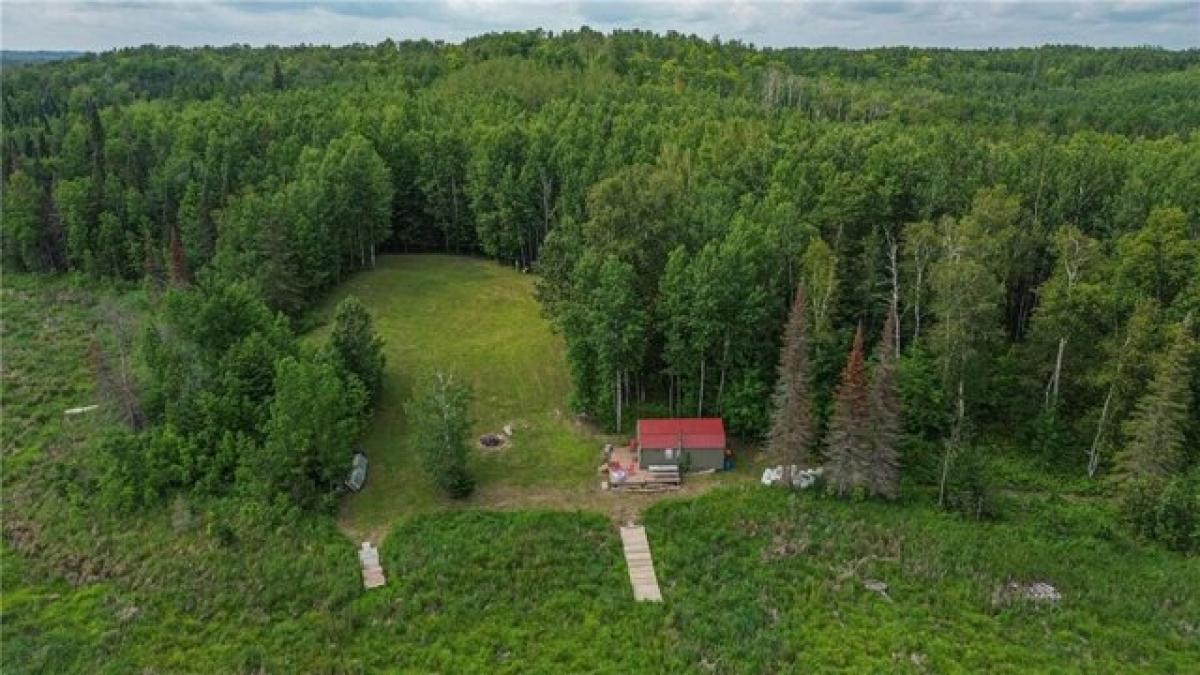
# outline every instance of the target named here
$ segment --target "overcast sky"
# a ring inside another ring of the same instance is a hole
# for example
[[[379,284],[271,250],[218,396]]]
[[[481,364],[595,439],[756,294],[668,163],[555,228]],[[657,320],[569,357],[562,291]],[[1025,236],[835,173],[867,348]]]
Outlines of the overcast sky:
[[[300,2],[277,0],[239,1],[0,0],[0,37],[4,49],[62,49],[99,50],[149,43],[191,46],[248,43],[253,45],[310,43],[339,44],[422,37],[455,41],[484,32],[537,28],[558,31],[586,25],[596,29],[635,28],[719,36],[769,46],[829,46],[862,47],[892,45],[969,47],[1012,46],[1068,43],[1101,46],[1156,45],[1174,49],[1200,47],[1200,0],[1095,2],[1011,0],[1003,1],[854,0],[770,2],[754,1],[671,0],[656,2],[433,0],[422,2]]]

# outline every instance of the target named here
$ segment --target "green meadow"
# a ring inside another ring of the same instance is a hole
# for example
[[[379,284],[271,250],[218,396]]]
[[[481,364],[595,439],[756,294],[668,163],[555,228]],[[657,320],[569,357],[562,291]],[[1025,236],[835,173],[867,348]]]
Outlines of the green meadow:
[[[558,488],[583,489],[594,487],[590,479],[599,460],[599,444],[570,413],[568,402],[570,385],[561,338],[552,332],[532,294],[533,277],[487,261],[456,256],[383,256],[375,269],[359,274],[337,288],[315,311],[316,322],[327,322],[339,300],[353,293],[372,311],[377,331],[384,339],[387,361],[381,402],[362,444],[371,461],[367,488],[345,500],[339,519],[350,532],[377,533],[402,514],[432,511],[446,505],[419,465],[405,421],[404,405],[410,396],[413,379],[436,369],[451,372],[469,382],[474,396],[471,408],[476,436],[512,426],[515,434],[504,449],[476,451],[473,466],[482,489],[476,500],[486,503],[489,494]],[[311,338],[322,339],[326,331],[318,327]]]

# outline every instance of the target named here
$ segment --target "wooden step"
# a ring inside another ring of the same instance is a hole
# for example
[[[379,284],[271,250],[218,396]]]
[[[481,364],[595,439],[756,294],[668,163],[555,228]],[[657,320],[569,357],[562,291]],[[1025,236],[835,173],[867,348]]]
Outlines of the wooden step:
[[[657,581],[648,540],[642,526],[622,527],[620,531],[631,584],[635,600],[639,601],[662,602],[662,596]]]
[[[385,585],[386,581],[379,559],[378,550],[368,542],[363,542],[362,547],[358,553],[363,580],[364,588],[371,589]]]

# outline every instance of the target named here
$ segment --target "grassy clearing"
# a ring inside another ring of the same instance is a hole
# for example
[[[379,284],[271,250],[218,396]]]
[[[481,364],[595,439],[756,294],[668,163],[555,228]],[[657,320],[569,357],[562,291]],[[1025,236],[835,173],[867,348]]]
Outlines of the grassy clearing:
[[[562,342],[551,330],[532,295],[533,278],[488,261],[450,256],[384,256],[374,270],[362,273],[337,288],[315,312],[319,321],[328,322],[337,303],[348,294],[356,295],[368,306],[386,343],[387,364],[382,399],[364,444],[372,463],[367,488],[345,501],[340,522],[354,533],[377,533],[403,514],[432,511],[444,504],[422,472],[405,425],[404,404],[409,397],[414,376],[433,368],[448,369],[470,380],[475,396],[472,406],[476,434],[499,431],[507,423],[517,428],[510,445],[501,451],[476,451],[472,461],[484,496],[492,489],[582,488],[593,471],[599,446],[573,419],[568,409],[569,384]],[[326,327],[314,331],[314,337],[323,337]],[[487,504],[483,496],[474,503]]]

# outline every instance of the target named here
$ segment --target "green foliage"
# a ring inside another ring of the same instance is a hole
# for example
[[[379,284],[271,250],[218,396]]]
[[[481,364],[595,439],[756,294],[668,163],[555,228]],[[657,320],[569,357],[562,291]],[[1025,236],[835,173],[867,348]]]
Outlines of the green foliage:
[[[949,433],[952,417],[935,359],[920,344],[902,355],[897,365],[897,387],[900,400],[901,420],[901,433],[899,443],[902,450],[902,462],[906,473],[924,484],[937,482],[940,469],[940,441]]]
[[[1160,208],[1150,212],[1143,228],[1122,237],[1117,243],[1118,275],[1130,293],[1153,298],[1163,306],[1168,306],[1192,278],[1200,251],[1200,243],[1188,231],[1188,218],[1180,208]]]
[[[1089,471],[1104,471],[1142,384],[1132,357],[1115,358],[1132,308],[1153,297],[1167,322],[1197,311],[1196,176],[1197,56],[1151,49],[1090,50],[1068,47],[972,52],[925,50],[771,50],[680,35],[580,32],[488,35],[458,45],[415,42],[287,49],[135,49],[5,73],[4,183],[7,262],[43,271],[69,267],[93,276],[208,285],[246,284],[272,309],[296,318],[325,291],[354,271],[373,266],[376,249],[480,253],[525,270],[536,265],[545,311],[566,337],[578,409],[607,422],[634,400],[678,414],[721,414],[739,436],[763,438],[770,400],[746,392],[774,388],[780,334],[791,291],[807,278],[814,318],[811,357],[816,428],[824,427],[852,327],[862,321],[868,337],[879,333],[891,296],[900,298],[902,351],[921,345],[941,359],[946,380],[964,372],[964,406],[984,435],[1012,429],[1032,439],[1050,389],[1065,457],[1091,447]],[[607,299],[645,314],[620,324],[638,338],[595,341],[596,288],[601,269],[612,257],[631,296]]]
[[[1192,409],[1191,364],[1196,349],[1189,322],[1175,327],[1175,335],[1167,351],[1160,359],[1147,391],[1139,401],[1126,426],[1128,445],[1118,460],[1124,476],[1135,479],[1146,478],[1165,478],[1179,472],[1190,459],[1185,446],[1187,434],[1196,421],[1189,417]]]
[[[416,449],[421,455],[425,471],[447,496],[457,499],[468,497],[474,491],[475,483],[468,466],[468,435],[471,427],[468,412],[470,390],[452,375],[440,371],[430,376],[416,391],[406,410],[413,432]]]
[[[32,177],[23,172],[19,171],[9,176],[3,185],[2,201],[4,205],[3,220],[0,224],[0,245],[3,249],[5,263],[11,269],[33,271],[47,271],[49,267],[44,248],[47,243],[48,235],[43,224],[41,191]]]
[[[367,402],[366,393],[355,379],[343,379],[335,366],[325,361],[305,362],[289,357],[277,361],[274,385],[275,393],[270,405],[270,418],[265,427],[266,437],[262,444],[247,450],[242,456],[240,482],[265,489],[266,495],[287,494],[301,508],[331,507],[333,491],[348,474],[353,450],[352,443],[361,433]]]
[[[1164,478],[1158,477],[1144,477],[1135,479],[1126,487],[1121,505],[1124,516],[1136,532],[1143,537],[1160,542],[1172,549],[1184,552],[1200,552],[1200,469],[1193,468],[1189,473]]]
[[[383,352],[384,340],[375,332],[372,318],[366,307],[354,296],[348,296],[338,304],[334,317],[334,324],[330,333],[328,347],[334,361],[344,372],[354,376],[365,388],[372,401],[377,401],[382,383],[383,370],[386,360]]]
[[[948,452],[944,507],[956,511],[968,518],[978,520],[994,518],[1000,515],[1000,505],[991,468],[987,460],[990,449],[974,444],[968,444],[958,449]]]

